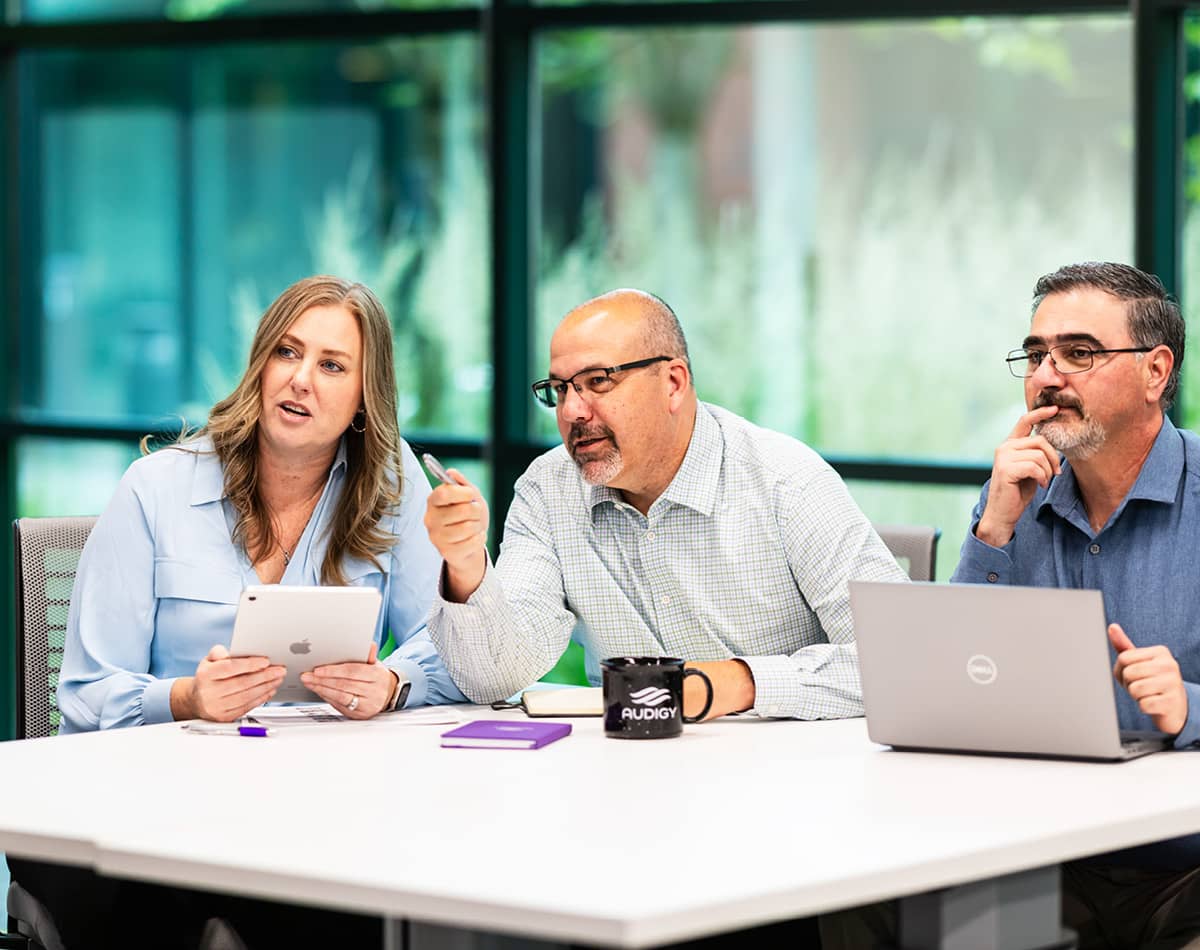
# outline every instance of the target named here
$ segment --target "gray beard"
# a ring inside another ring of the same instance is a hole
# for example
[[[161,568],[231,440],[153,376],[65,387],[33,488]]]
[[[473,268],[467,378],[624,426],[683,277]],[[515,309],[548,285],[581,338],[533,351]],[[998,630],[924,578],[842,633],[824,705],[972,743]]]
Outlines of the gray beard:
[[[603,486],[615,479],[622,469],[623,463],[620,450],[614,446],[601,457],[584,462],[576,461],[584,481],[592,485]]]
[[[1042,436],[1056,449],[1069,458],[1084,460],[1095,454],[1104,444],[1107,438],[1107,434],[1103,426],[1092,417],[1085,417],[1077,423],[1069,424],[1058,422],[1053,419],[1038,426],[1038,434]]]

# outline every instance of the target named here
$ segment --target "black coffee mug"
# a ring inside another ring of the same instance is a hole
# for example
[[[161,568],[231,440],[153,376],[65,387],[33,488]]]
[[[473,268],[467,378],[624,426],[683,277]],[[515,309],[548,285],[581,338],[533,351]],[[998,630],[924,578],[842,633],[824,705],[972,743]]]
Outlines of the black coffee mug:
[[[699,722],[710,710],[714,695],[711,680],[700,670],[684,667],[683,659],[664,657],[616,657],[602,661],[603,693],[605,713],[604,727],[607,736],[617,738],[650,739],[678,737],[682,732],[682,724]],[[684,679],[689,676],[701,676],[707,689],[707,699],[699,715],[690,718],[682,715]]]

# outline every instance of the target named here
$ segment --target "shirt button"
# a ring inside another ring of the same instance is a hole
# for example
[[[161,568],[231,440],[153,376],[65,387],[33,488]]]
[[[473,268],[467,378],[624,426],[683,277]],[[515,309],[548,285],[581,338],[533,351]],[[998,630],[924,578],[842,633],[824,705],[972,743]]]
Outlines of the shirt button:
[[[670,606],[671,602],[671,598],[669,596],[665,596],[661,599],[664,606]]]
[[[989,572],[986,577],[987,581],[990,583],[996,583],[999,579],[999,574],[996,572]]]
[[[644,538],[648,541],[652,541],[655,539],[655,535],[654,531],[647,531]]]
[[[1089,546],[1090,553],[1094,555],[1099,554],[1101,550],[1101,545],[1094,543]]]

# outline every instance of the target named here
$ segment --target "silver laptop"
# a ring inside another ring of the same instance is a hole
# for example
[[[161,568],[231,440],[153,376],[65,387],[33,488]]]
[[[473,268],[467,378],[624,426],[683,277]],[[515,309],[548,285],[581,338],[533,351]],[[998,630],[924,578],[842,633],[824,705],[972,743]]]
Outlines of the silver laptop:
[[[896,748],[1122,761],[1166,748],[1169,741],[1160,732],[1120,733],[1102,595],[1099,591],[990,585],[851,582],[849,588],[870,740]]]

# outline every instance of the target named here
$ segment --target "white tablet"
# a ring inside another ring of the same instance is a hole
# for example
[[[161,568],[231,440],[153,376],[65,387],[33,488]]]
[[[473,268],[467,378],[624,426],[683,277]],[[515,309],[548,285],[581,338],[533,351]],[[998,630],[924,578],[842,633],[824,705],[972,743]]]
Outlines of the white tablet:
[[[245,587],[240,598],[230,648],[232,656],[267,656],[270,662],[287,667],[287,675],[271,701],[278,702],[322,702],[321,698],[302,685],[300,675],[320,665],[367,660],[373,642],[382,599],[378,590],[368,587],[325,587],[262,585]]]

